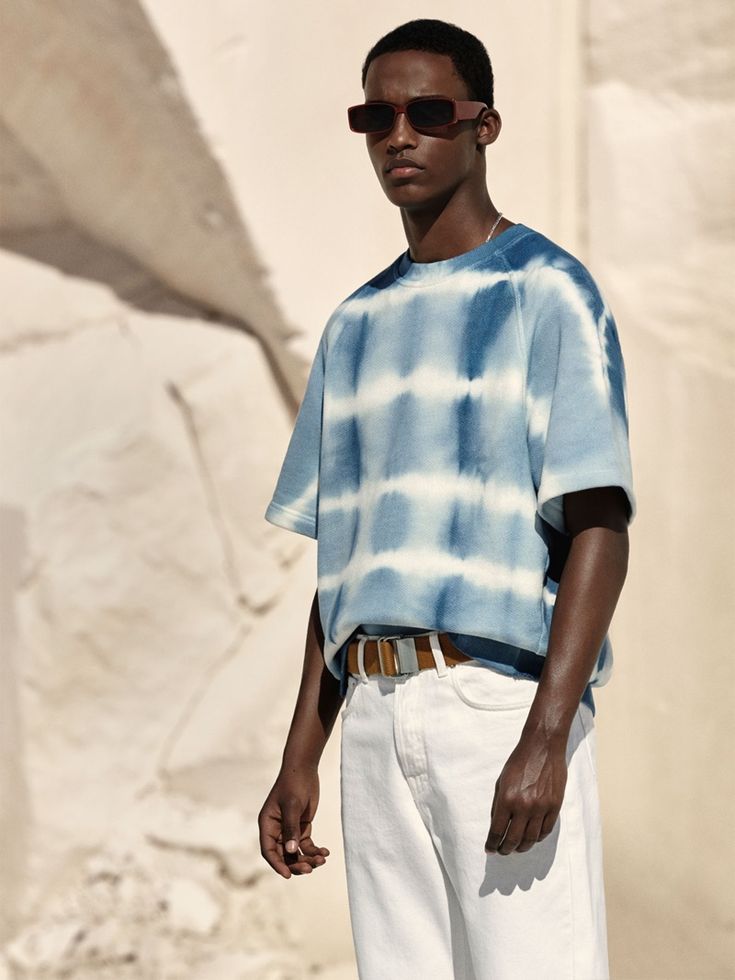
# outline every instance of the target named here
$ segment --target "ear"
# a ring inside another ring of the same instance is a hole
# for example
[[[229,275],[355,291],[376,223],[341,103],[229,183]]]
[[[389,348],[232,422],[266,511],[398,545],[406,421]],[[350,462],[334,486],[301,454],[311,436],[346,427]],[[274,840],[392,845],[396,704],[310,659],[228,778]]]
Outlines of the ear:
[[[477,145],[488,145],[494,142],[499,136],[502,126],[502,120],[498,111],[494,109],[484,110],[481,120],[477,125]]]

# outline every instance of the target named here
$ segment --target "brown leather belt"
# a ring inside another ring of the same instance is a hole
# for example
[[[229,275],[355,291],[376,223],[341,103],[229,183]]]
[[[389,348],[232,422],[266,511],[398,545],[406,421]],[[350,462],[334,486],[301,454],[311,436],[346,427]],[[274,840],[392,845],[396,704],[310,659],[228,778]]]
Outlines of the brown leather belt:
[[[367,674],[381,673],[387,676],[397,676],[414,673],[420,670],[436,666],[428,634],[407,636],[369,639],[364,641],[364,667]],[[445,633],[436,633],[447,667],[473,659],[457,648]],[[355,638],[349,643],[347,654],[347,672],[359,675],[358,656],[359,639]]]

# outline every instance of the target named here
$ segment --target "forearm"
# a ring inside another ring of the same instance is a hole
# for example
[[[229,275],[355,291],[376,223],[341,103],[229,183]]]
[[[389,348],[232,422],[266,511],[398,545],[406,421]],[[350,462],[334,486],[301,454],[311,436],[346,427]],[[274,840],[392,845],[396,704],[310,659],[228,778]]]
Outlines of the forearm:
[[[343,700],[340,690],[340,682],[326,667],[323,653],[324,639],[318,613],[318,592],[315,592],[309,616],[301,681],[293,716],[282,759],[282,769],[294,769],[307,767],[316,769],[330,735]]]
[[[557,740],[565,744],[581,697],[593,671],[600,648],[609,627],[627,572],[629,545],[627,531],[600,526],[590,526],[574,535],[561,578],[554,607],[548,648],[537,691],[523,730],[523,735],[541,735],[544,739]]]

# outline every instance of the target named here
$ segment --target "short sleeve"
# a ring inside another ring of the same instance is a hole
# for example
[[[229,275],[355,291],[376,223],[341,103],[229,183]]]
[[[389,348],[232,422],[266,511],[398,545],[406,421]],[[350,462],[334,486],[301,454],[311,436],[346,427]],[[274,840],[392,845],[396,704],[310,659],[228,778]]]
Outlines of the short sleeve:
[[[539,515],[559,532],[567,534],[563,512],[563,494],[595,487],[620,486],[628,500],[628,524],[633,520],[637,508],[632,479],[625,367],[615,320],[597,285],[582,263],[569,269],[551,267],[536,284],[532,305],[533,329],[528,361],[527,394],[528,444]]]
[[[318,537],[318,496],[325,367],[325,334],[323,334],[311,366],[304,395],[299,409],[271,501],[264,514],[265,519],[272,524],[314,538]]]

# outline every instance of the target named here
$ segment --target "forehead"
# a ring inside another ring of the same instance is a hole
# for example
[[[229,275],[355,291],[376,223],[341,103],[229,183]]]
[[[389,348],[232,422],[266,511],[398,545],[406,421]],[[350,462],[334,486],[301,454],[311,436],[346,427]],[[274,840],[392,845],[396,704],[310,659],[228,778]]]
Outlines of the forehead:
[[[374,59],[368,68],[364,91],[367,100],[384,100],[401,103],[412,98],[423,95],[443,95],[459,99],[468,98],[466,84],[458,75],[449,55],[413,50],[384,53]]]

